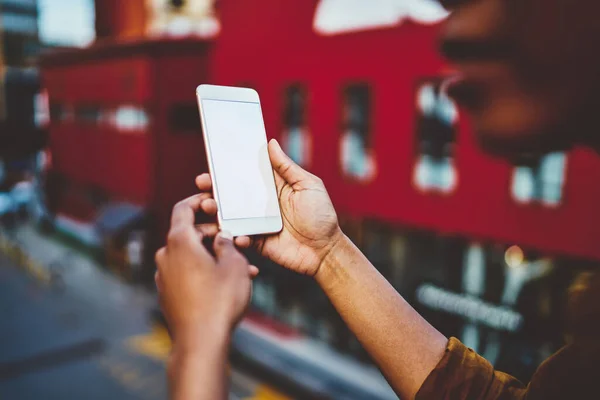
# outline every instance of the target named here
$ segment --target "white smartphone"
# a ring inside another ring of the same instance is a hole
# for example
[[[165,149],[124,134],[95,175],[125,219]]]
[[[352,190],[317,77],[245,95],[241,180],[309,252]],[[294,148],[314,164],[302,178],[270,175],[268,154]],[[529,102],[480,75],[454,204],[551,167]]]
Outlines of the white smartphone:
[[[213,185],[213,194],[218,206],[218,221],[220,229],[227,231],[236,236],[266,234],[280,232],[283,226],[273,172],[268,153],[266,131],[258,93],[254,89],[208,85],[200,85],[196,90],[208,163]]]

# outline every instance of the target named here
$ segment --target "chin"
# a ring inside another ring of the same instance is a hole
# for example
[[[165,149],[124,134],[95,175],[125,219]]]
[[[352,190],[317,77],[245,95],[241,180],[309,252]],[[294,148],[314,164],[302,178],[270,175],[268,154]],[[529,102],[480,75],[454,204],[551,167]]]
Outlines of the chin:
[[[502,158],[512,163],[519,164],[521,160],[526,160],[543,155],[548,153],[560,151],[567,151],[575,145],[563,132],[555,131],[538,127],[522,127],[522,129],[501,129],[500,127],[488,126],[475,124],[475,132],[477,141],[482,150],[490,155]]]
[[[551,115],[545,115],[530,108],[522,107],[518,109],[512,107],[508,109],[497,108],[495,109],[490,107],[480,113],[472,113],[472,121],[478,143],[485,152],[491,155],[503,158],[516,164],[521,160],[556,151],[566,151],[573,147],[577,139],[571,134],[573,127],[562,129],[566,126]]]

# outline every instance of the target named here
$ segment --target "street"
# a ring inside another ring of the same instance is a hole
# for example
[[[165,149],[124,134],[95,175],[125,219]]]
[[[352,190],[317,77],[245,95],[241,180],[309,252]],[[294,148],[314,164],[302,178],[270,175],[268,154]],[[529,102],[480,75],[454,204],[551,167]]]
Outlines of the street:
[[[0,399],[69,399],[74,398],[167,399],[165,366],[171,345],[169,336],[157,317],[157,296],[152,288],[125,282],[112,269],[61,236],[40,232],[33,224],[25,223],[10,229],[0,228],[0,381]],[[263,399],[276,400],[293,398],[395,399],[395,394],[375,367],[358,363],[328,346],[260,314],[250,312],[233,335],[230,371],[230,399]]]
[[[164,329],[151,320],[151,312],[155,305],[155,298],[145,289],[133,287],[121,282],[105,271],[88,270],[65,274],[65,281],[46,281],[29,273],[7,256],[0,253],[0,395],[0,399],[167,399],[167,389],[164,362],[169,351],[170,341]],[[287,398],[233,367],[231,373],[231,399],[253,398],[258,399],[282,399]],[[77,265],[69,265],[65,268],[77,269]]]

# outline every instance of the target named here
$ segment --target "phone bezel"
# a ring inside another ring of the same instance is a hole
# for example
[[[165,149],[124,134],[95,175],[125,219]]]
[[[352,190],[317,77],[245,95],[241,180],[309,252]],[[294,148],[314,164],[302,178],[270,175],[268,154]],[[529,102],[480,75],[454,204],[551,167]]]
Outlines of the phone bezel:
[[[257,103],[261,106],[259,95],[255,90],[247,88],[210,85],[203,84],[197,87],[196,92],[201,124],[204,144],[209,170],[211,177],[216,177],[213,164],[213,159],[209,144],[202,100],[212,99],[213,100],[236,101],[250,102]],[[230,232],[234,236],[247,236],[266,234],[271,234],[280,232],[283,227],[283,222],[281,216],[281,211],[277,202],[279,215],[275,217],[266,217],[239,219],[223,219],[220,209],[221,202],[218,197],[218,182],[213,178],[213,195],[218,205],[219,210],[217,213],[218,224],[220,229]],[[265,135],[265,144],[267,143],[267,139]],[[277,192],[273,193],[277,198]]]

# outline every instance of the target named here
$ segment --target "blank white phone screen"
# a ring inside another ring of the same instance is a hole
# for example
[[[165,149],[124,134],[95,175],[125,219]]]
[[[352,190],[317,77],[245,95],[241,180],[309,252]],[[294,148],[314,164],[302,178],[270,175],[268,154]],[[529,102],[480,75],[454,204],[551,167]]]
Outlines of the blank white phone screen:
[[[203,99],[202,104],[209,146],[211,155],[215,186],[222,218],[227,220],[272,217],[279,215],[278,202],[271,164],[269,160],[265,128],[260,103]]]

